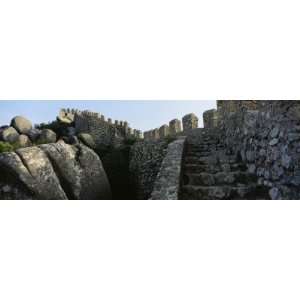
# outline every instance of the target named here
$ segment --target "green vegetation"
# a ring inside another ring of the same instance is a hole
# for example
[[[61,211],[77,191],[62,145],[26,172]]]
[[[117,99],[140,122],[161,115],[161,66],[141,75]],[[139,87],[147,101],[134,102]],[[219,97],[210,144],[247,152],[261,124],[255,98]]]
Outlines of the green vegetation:
[[[7,152],[11,152],[15,151],[20,148],[25,148],[25,147],[20,145],[18,142],[12,143],[4,142],[0,141],[0,153]],[[38,145],[36,142],[34,145]]]
[[[0,153],[6,152],[10,152],[14,151],[14,149],[13,145],[10,145],[12,144],[5,142],[1,142],[0,140]]]

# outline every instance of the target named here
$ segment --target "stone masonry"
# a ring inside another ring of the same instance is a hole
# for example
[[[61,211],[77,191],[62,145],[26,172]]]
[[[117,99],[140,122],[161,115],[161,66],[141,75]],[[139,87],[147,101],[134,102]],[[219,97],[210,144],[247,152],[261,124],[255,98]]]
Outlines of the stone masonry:
[[[155,129],[144,132],[144,139],[148,141],[152,140],[156,140],[163,139],[167,137],[175,137],[181,134],[185,134],[187,132],[196,128],[198,128],[198,118],[195,114],[191,113],[192,114],[185,115],[182,119],[182,123],[180,120],[176,119],[170,120],[169,125],[163,124],[159,129]]]
[[[194,114],[192,113],[187,115],[182,118],[183,130],[185,132],[187,132],[193,129],[198,128],[198,117]]]
[[[83,111],[71,109],[61,109],[58,119],[64,120],[66,119],[73,120],[75,128],[77,133],[87,133],[91,134],[95,141],[97,145],[105,145],[105,146],[117,144],[123,139],[131,137],[138,138],[138,139],[142,138],[142,134],[140,130],[130,128],[129,123],[125,121],[121,121],[115,120],[114,124],[112,120],[113,119],[109,118],[106,121],[104,116],[99,113],[87,111]]]

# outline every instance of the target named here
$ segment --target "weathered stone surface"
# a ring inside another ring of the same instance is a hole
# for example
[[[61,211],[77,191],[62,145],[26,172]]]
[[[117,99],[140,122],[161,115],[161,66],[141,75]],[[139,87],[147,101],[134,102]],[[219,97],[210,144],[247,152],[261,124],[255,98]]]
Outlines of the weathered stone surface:
[[[289,133],[288,136],[288,141],[291,142],[295,141],[300,140],[300,134],[298,133]]]
[[[2,172],[0,178],[0,186],[7,186],[14,192],[9,193],[2,188],[2,193],[0,190],[0,197],[7,199],[19,199],[17,197],[28,199],[110,199],[110,187],[106,175],[99,157],[90,149],[83,145],[71,146],[61,142],[60,143],[43,145],[36,147],[30,147],[17,150],[16,152],[0,154],[0,168]]]
[[[41,130],[34,128],[32,128],[32,129],[28,131],[26,135],[29,137],[32,142],[38,141],[37,140],[39,137],[41,133]]]
[[[218,122],[219,116],[217,110],[213,109],[211,110],[205,111],[203,114],[204,129],[205,128],[213,128],[218,126]]]
[[[163,161],[159,172],[157,176],[151,196],[151,200],[157,200],[161,199],[168,200],[175,200],[179,198],[179,193],[181,174],[181,166],[185,140],[185,138],[181,138],[168,145],[167,152],[165,157]]]
[[[93,138],[90,134],[84,133],[80,133],[78,136],[79,139],[87,146],[93,149],[97,146],[96,145],[95,142]]]
[[[167,142],[162,140],[158,141],[149,141],[141,141],[134,144],[130,151],[130,162],[129,166],[131,181],[134,188],[136,192],[136,199],[149,199],[151,196],[156,178],[161,166],[163,160],[166,154],[168,145]]]
[[[17,143],[19,147],[27,147],[31,145],[31,142],[28,136],[23,134],[22,134],[20,135],[19,135],[16,141],[16,143]]]
[[[298,128],[299,124],[299,118],[295,118],[298,114],[300,105],[300,101],[257,101],[257,112],[252,116],[255,116],[251,124],[244,121],[250,112],[241,110],[236,106],[236,112],[231,114],[223,114],[223,121],[220,127],[222,130],[222,135],[225,140],[226,147],[240,154],[243,162],[250,158],[246,155],[247,151],[252,151],[255,155],[255,160],[251,163],[255,165],[259,183],[271,190],[269,195],[277,199],[300,198],[300,193],[292,182],[299,183],[297,172],[299,168],[300,157],[299,144],[300,136]]]
[[[69,125],[74,122],[74,117],[76,112],[75,110],[65,109],[61,109],[57,118],[57,120],[63,124],[68,125]]]
[[[277,143],[278,145],[279,139],[275,138],[273,139],[269,142],[270,147],[271,146],[275,146]]]
[[[125,121],[121,121],[115,120],[115,122],[112,122],[111,118],[107,118],[107,122],[104,116],[99,113],[96,113],[88,111],[69,110],[63,109],[60,113],[63,117],[67,114],[69,118],[74,121],[74,125],[77,134],[83,133],[87,133],[91,135],[95,142],[96,146],[101,148],[109,146],[118,147],[125,139],[133,137],[140,139],[142,138],[140,131],[135,129],[129,131],[129,123]]]
[[[32,128],[32,124],[29,120],[22,116],[17,116],[11,120],[11,126],[15,128],[20,134],[27,134],[29,130],[33,129]]]
[[[2,131],[1,137],[3,141],[11,143],[15,143],[17,140],[19,136],[19,134],[16,130],[16,129],[12,127],[8,127]]]
[[[5,174],[13,178],[7,183],[14,188],[18,188],[26,191],[26,194],[31,195],[32,199],[66,199],[66,195],[60,186],[58,178],[57,178],[50,162],[45,154],[37,147],[33,147],[20,149],[15,153],[4,153],[0,155],[0,167]]]
[[[274,200],[278,200],[280,197],[280,193],[278,188],[274,187],[271,189],[270,188],[269,194],[271,199]]]
[[[168,136],[169,134],[169,126],[167,125],[162,125],[159,129],[159,136],[160,138],[164,138]]]
[[[43,129],[37,141],[38,141],[39,144],[42,144],[55,143],[57,139],[56,133],[53,131],[49,129]]]
[[[290,166],[292,161],[292,158],[288,155],[285,153],[284,153],[281,158],[281,162],[282,166],[286,168],[287,170]]]
[[[176,119],[169,121],[169,131],[170,135],[174,136],[178,133],[182,131],[181,122],[180,120]]]
[[[69,117],[58,116],[57,119],[58,121],[64,124],[69,125],[74,121],[68,118]]]
[[[183,131],[186,132],[196,128],[198,128],[198,117],[194,114],[193,113],[185,115],[182,119]]]
[[[61,142],[53,144],[39,146],[47,155],[51,162],[58,175],[59,173],[60,182],[66,194],[69,199],[110,199],[111,195],[110,186],[104,169],[100,160],[94,151],[83,145],[72,146]]]
[[[275,126],[277,127],[274,127],[270,133],[270,136],[272,139],[278,137],[279,131],[280,133],[280,129],[279,126]]]

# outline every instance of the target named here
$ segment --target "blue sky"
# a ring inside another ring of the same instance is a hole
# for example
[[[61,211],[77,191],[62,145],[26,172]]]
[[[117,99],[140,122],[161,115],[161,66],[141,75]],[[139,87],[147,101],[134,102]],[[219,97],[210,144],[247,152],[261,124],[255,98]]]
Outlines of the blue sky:
[[[216,107],[216,101],[207,100],[191,101],[103,101],[19,101],[0,101],[0,125],[9,125],[11,119],[17,115],[22,115],[31,120],[34,124],[44,122],[55,120],[60,108],[75,108],[83,110],[87,109],[93,111],[101,113],[107,118],[111,118],[114,120],[119,120],[128,121],[131,127],[144,131],[159,127],[164,124],[168,124],[169,121],[175,118],[181,119],[186,114],[193,112],[199,117],[199,125],[202,126],[202,116],[203,112]]]

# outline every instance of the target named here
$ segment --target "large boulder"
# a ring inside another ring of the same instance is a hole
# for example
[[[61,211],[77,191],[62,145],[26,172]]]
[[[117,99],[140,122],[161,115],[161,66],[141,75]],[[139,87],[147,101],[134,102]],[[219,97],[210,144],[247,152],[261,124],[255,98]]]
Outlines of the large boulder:
[[[72,124],[74,120],[71,119],[66,116],[59,116],[57,117],[57,121],[58,121],[63,124],[66,125],[70,125]]]
[[[87,146],[93,149],[97,146],[96,145],[95,142],[93,138],[90,134],[86,133],[80,133],[78,136],[78,137],[80,140],[82,142]]]
[[[16,130],[16,129],[12,127],[7,127],[9,128],[4,129],[1,134],[1,139],[6,142],[13,143],[15,143],[17,140],[19,136],[19,134]]]
[[[10,126],[1,126],[0,129],[0,142],[2,139],[2,132]]]
[[[55,143],[57,139],[56,133],[53,131],[49,129],[43,129],[37,141],[40,145],[41,144]]]
[[[31,141],[33,142],[37,141],[37,140],[39,137],[41,133],[41,130],[34,128],[32,128],[27,134]]]
[[[100,159],[95,152],[82,144],[74,146],[66,144],[62,141],[54,144],[48,144],[20,149],[15,152],[0,154],[0,199],[18,199],[17,196],[26,199],[111,199],[110,185]]]
[[[32,124],[29,120],[24,117],[20,116],[17,116],[13,118],[11,122],[11,126],[15,128],[20,134],[27,134],[32,128]]]
[[[31,142],[28,136],[26,135],[23,134],[19,135],[16,141],[17,145],[21,148],[30,146],[31,144]]]

